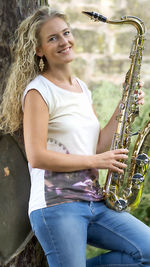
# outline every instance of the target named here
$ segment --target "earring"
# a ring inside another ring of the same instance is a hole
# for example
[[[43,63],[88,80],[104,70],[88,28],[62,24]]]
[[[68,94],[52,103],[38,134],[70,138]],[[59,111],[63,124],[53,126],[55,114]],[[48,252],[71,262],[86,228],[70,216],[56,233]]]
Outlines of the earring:
[[[39,67],[41,71],[42,72],[44,68],[45,64],[44,63],[43,58],[40,58]]]

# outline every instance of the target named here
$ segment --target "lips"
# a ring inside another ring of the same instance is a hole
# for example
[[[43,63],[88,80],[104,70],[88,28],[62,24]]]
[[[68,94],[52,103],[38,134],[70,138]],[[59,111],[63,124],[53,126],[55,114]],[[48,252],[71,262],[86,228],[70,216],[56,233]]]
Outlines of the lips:
[[[57,52],[60,53],[66,54],[70,51],[71,47],[67,47],[59,51]]]

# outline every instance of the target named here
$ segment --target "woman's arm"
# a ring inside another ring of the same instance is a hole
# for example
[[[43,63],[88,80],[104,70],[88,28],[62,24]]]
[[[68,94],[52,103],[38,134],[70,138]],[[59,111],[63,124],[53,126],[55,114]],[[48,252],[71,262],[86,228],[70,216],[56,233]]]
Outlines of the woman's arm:
[[[114,112],[111,118],[104,128],[100,130],[98,143],[97,148],[97,153],[100,153],[110,150],[110,148],[112,141],[113,136],[116,131],[117,127],[117,122],[118,124],[117,118],[117,114],[118,116],[120,101],[118,105],[117,106],[117,107]]]
[[[128,151],[123,149],[119,149],[114,151],[110,151],[103,153],[95,155],[81,155],[63,154],[55,151],[47,150],[47,143],[48,125],[49,115],[48,108],[45,102],[37,90],[33,89],[28,92],[25,98],[24,113],[24,136],[26,153],[28,161],[33,168],[36,168],[50,170],[58,172],[68,172],[85,169],[93,168],[106,169],[110,169],[117,172],[123,172],[123,168],[127,165],[118,161],[121,159],[127,159],[127,155]]]

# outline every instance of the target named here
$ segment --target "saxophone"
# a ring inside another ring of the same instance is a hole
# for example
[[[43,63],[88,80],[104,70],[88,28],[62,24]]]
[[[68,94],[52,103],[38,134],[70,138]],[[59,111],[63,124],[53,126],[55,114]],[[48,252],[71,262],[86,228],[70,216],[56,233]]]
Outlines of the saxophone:
[[[143,129],[138,134],[134,147],[131,159],[131,165],[127,182],[127,186],[126,186],[124,198],[128,200],[128,211],[132,211],[136,209],[138,206],[141,200],[142,192],[143,188],[143,184],[146,177],[150,159],[150,121],[148,121]]]
[[[139,114],[139,108],[137,102],[137,98],[140,80],[140,71],[142,59],[144,38],[145,36],[145,26],[142,20],[134,16],[125,16],[118,20],[109,20],[105,17],[98,13],[94,12],[89,12],[83,11],[82,13],[89,16],[92,20],[105,22],[111,24],[128,24],[132,25],[136,28],[137,32],[135,39],[132,44],[130,55],[131,62],[130,67],[126,74],[123,89],[122,97],[119,108],[119,113],[117,119],[118,123],[117,125],[117,129],[113,137],[111,148],[111,150],[123,148],[127,148],[130,153],[131,147],[131,137],[133,136],[131,127],[135,119]],[[150,143],[150,123],[149,121],[142,131],[138,133],[138,137],[134,147],[133,152],[131,159],[131,164],[129,161],[127,164],[128,168],[125,169],[124,174],[108,171],[106,180],[103,191],[104,198],[107,206],[112,209],[119,211],[127,210],[129,211],[135,209],[138,205],[140,201],[143,187],[143,183],[146,175],[149,163]],[[144,151],[146,144],[148,148]]]

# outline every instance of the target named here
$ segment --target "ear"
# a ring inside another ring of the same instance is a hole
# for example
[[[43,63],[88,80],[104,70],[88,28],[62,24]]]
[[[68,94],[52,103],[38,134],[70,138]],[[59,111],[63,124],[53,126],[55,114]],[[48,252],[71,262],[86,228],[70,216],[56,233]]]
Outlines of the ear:
[[[37,47],[36,50],[36,55],[40,57],[43,57],[43,53],[41,48]]]

